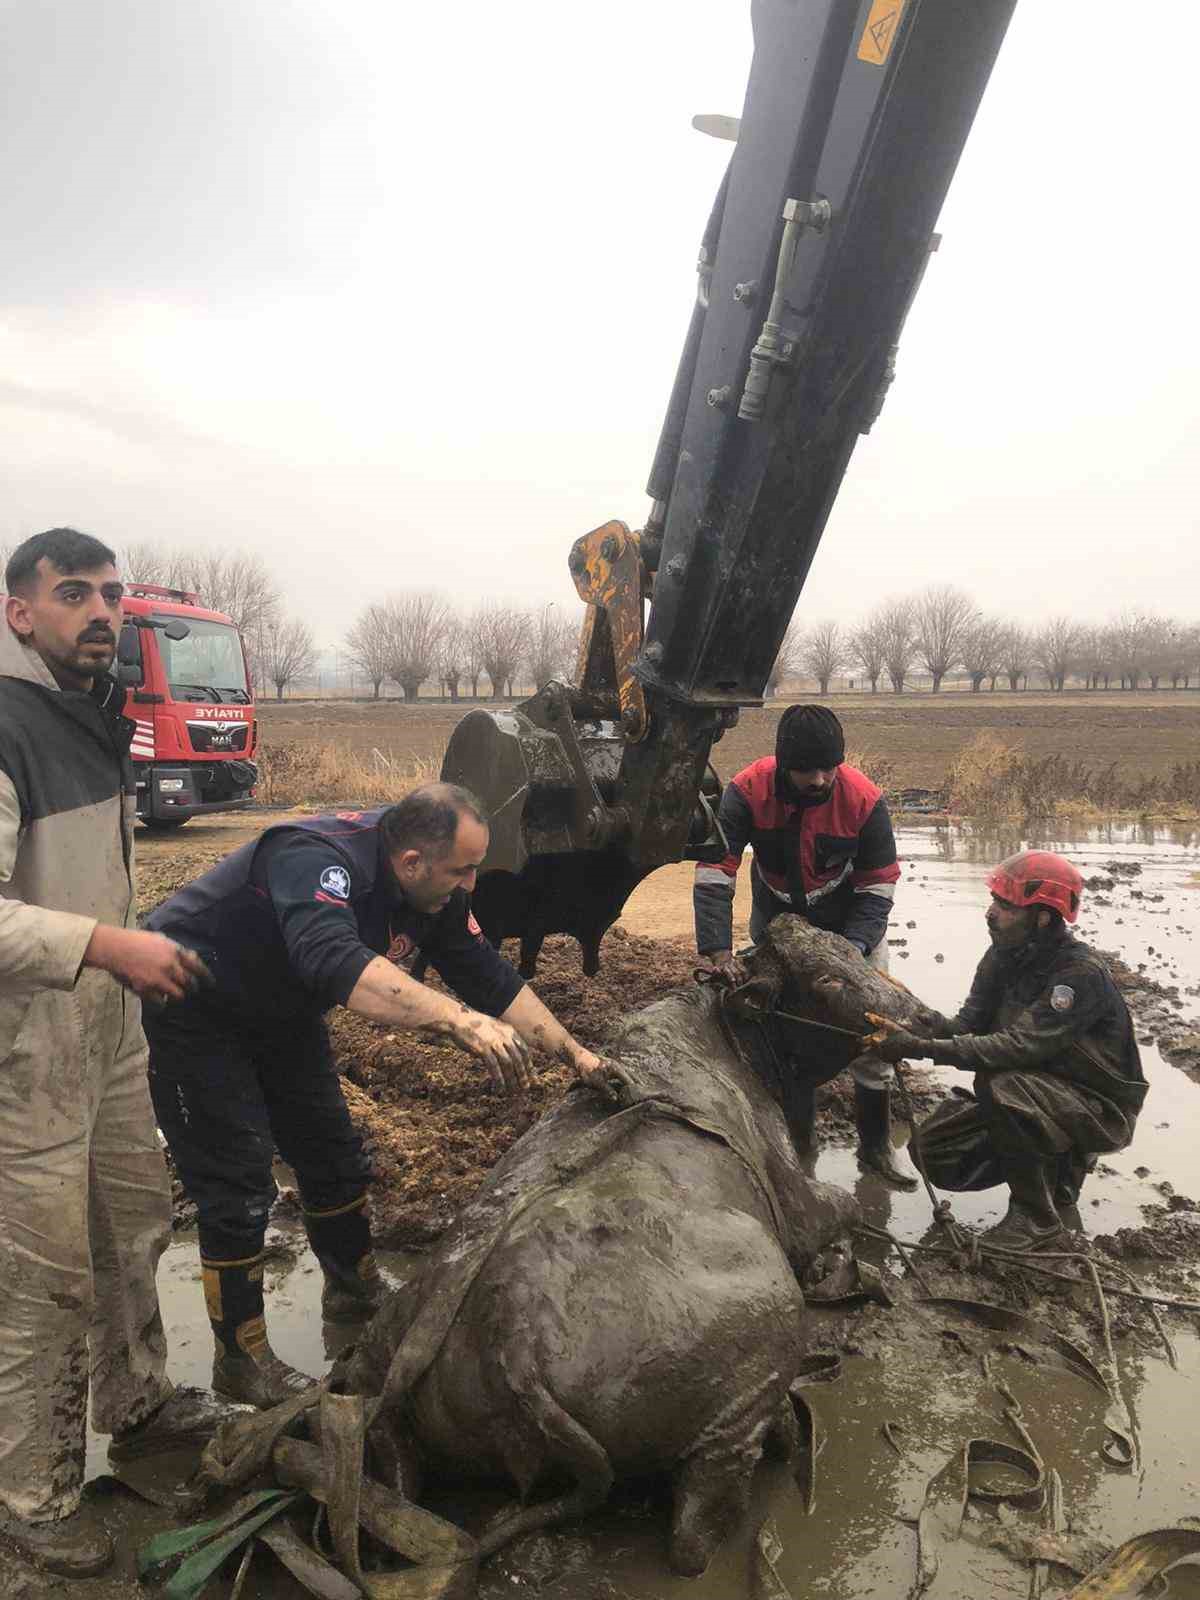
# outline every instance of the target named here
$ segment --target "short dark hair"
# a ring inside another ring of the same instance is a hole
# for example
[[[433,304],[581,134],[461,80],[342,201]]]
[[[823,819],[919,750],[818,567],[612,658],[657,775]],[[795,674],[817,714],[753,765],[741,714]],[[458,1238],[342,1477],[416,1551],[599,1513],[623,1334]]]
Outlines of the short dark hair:
[[[97,538],[69,527],[59,527],[35,534],[19,545],[8,560],[5,572],[5,586],[8,593],[19,593],[28,588],[35,579],[39,562],[45,558],[58,573],[87,572],[116,563],[115,553]]]
[[[421,784],[397,804],[386,811],[380,820],[380,829],[384,847],[389,855],[405,849],[420,849],[440,858],[451,851],[462,815],[468,815],[484,826],[488,826],[488,817],[479,799],[470,791],[458,785],[440,782]]]

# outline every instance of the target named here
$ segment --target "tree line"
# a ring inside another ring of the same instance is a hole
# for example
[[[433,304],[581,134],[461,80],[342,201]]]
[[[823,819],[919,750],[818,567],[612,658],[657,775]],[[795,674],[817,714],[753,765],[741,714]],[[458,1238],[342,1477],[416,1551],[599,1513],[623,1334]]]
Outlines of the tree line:
[[[1060,614],[1035,625],[979,609],[967,593],[950,585],[934,585],[915,594],[886,600],[857,625],[824,620],[807,625],[793,618],[777,660],[770,688],[801,676],[815,680],[822,695],[828,695],[831,679],[850,672],[877,692],[882,681],[899,694],[917,673],[929,676],[933,693],[940,691],[947,676],[961,672],[975,693],[1004,684],[1012,693],[1040,682],[1061,693],[1070,679],[1088,689],[1186,688],[1200,680],[1200,625],[1129,608],[1100,623]]]
[[[1134,609],[1125,609],[1101,623],[1062,613],[1035,625],[980,608],[966,591],[943,583],[884,601],[859,623],[792,619],[771,676],[768,693],[797,678],[811,679],[825,696],[835,678],[848,675],[878,693],[881,684],[900,694],[919,673],[939,693],[947,676],[962,674],[976,693],[1002,686],[1013,692],[1041,683],[1061,692],[1069,681],[1090,689],[1188,688],[1200,682],[1200,624]],[[364,607],[345,637],[342,650],[380,698],[384,684],[393,682],[406,700],[416,700],[424,684],[435,684],[447,699],[478,698],[485,680],[492,698],[512,695],[514,686],[571,677],[580,634],[579,612],[551,604],[532,609],[491,601],[465,613],[434,591],[402,591]],[[252,679],[259,692],[271,685],[280,699],[288,686],[313,674],[321,651],[309,623],[285,612],[278,582],[260,557],[213,549],[199,551],[145,541],[127,546],[118,555],[125,581],[196,592],[205,606],[230,616],[245,640]],[[0,547],[0,573],[12,549]]]
[[[515,682],[522,681],[540,686],[553,678],[569,677],[573,670],[580,629],[578,617],[566,615],[553,603],[531,610],[491,601],[468,614],[458,611],[434,591],[399,593],[364,608],[343,641],[346,653],[371,684],[377,700],[385,682],[395,682],[406,700],[417,700],[422,684],[437,682],[444,697],[456,702],[468,684],[472,698],[478,698],[481,681],[486,679],[493,698],[512,695]]]

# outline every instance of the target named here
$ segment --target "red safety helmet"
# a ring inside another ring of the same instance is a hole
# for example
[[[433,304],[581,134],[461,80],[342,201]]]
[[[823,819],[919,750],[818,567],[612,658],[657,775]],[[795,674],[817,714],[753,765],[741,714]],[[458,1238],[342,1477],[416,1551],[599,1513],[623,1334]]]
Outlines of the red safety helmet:
[[[1044,905],[1060,913],[1068,924],[1076,921],[1084,882],[1079,871],[1061,855],[1042,851],[1026,851],[1008,858],[993,869],[986,880],[988,889],[998,897],[1020,908],[1036,905]]]

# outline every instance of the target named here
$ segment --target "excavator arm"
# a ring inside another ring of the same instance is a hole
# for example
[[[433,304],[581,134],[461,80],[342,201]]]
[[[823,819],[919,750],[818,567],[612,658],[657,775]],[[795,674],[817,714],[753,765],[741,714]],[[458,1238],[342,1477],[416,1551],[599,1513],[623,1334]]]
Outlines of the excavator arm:
[[[697,125],[736,141],[702,240],[696,301],[648,485],[653,508],[640,536],[614,521],[575,542],[568,565],[588,609],[576,686],[553,683],[512,711],[472,711],[461,721],[447,748],[442,775],[480,792],[493,816],[491,847],[475,895],[475,912],[489,938],[521,937],[523,971],[531,976],[543,937],[565,931],[581,940],[586,972],[596,970],[600,941],[641,877],[668,862],[723,854],[712,801],[720,791],[709,763],[712,746],[745,705],[758,705],[854,448],[880,414],[902,327],[937,239],[934,227],[1016,0],[753,0],[754,55],[741,119],[697,118]]]

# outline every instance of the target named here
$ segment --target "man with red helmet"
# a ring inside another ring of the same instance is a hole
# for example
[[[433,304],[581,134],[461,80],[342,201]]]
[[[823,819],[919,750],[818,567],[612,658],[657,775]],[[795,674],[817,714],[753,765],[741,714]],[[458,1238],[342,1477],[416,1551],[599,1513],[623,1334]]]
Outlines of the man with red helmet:
[[[984,1189],[1006,1181],[1011,1193],[1007,1216],[984,1236],[997,1245],[1017,1249],[1044,1249],[1064,1231],[1058,1207],[1072,1206],[1097,1155],[1126,1147],[1147,1090],[1129,1012],[1104,963],[1067,930],[1077,919],[1083,884],[1080,872],[1060,855],[1028,850],[1003,861],[987,877],[992,899],[986,918],[992,947],[981,960],[967,1001],[954,1019],[929,1014],[927,1039],[892,1029],[879,1050],[888,1060],[919,1056],[976,1073],[974,1095],[958,1089],[918,1130],[919,1148],[932,1183],[950,1191]]]

